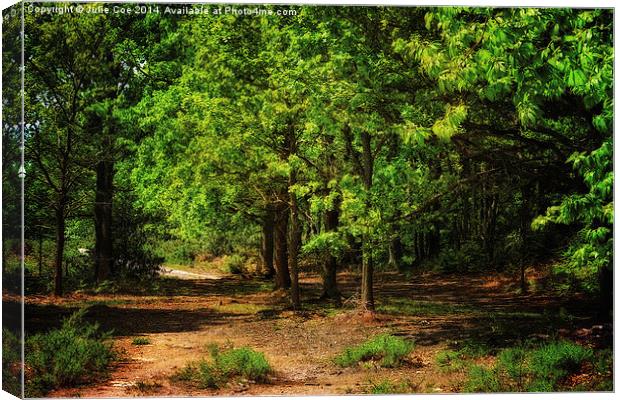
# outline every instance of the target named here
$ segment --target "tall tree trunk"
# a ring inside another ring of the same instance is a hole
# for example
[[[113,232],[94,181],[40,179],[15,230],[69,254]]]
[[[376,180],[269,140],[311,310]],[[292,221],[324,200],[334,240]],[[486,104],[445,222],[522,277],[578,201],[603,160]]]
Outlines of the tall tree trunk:
[[[362,271],[361,294],[361,307],[365,310],[370,311],[374,311],[373,275],[374,269],[371,245],[367,236],[363,238],[364,245],[363,250]]]
[[[97,163],[96,180],[96,193],[94,214],[95,218],[95,277],[98,282],[104,281],[108,278],[113,266],[112,225],[112,210],[113,188],[114,166],[113,162],[108,160],[102,160]]]
[[[288,262],[287,236],[288,226],[288,210],[284,208],[277,211],[275,218],[274,243],[275,264],[276,276],[276,288],[281,289],[286,289],[290,288],[291,283]]]
[[[421,265],[422,259],[423,259],[422,244],[422,235],[417,228],[414,234],[414,239],[415,261],[415,265],[417,266]]]
[[[374,311],[375,307],[374,303],[373,284],[373,278],[374,268],[372,256],[372,247],[370,241],[370,236],[367,232],[363,237],[362,281],[361,294],[361,307],[368,311]],[[363,180],[366,191],[366,211],[370,212],[372,206],[370,198],[370,193],[372,188],[373,166],[373,161],[371,149],[371,135],[367,132],[363,131],[360,136],[362,145],[362,158]],[[370,227],[365,228],[370,230]]]
[[[527,256],[526,258],[530,226],[529,203],[530,191],[526,188],[521,188],[520,226],[521,245],[520,254],[520,280],[521,294],[526,294],[528,290],[525,273],[526,263]]]
[[[262,224],[262,241],[261,256],[266,278],[271,278],[275,276],[274,261],[274,214],[272,210],[268,209]]]
[[[600,315],[604,320],[611,318],[611,314],[613,310],[613,260],[606,266],[604,266],[599,269],[598,274],[599,287]]]
[[[295,193],[290,193],[290,221],[291,219],[288,251],[291,282],[291,301],[294,309],[298,309],[301,307],[300,298],[300,292],[298,278],[298,257],[301,238],[301,233],[299,217],[298,202],[297,197]],[[289,175],[289,188],[294,186],[297,182],[297,174],[294,168],[291,168]]]
[[[39,277],[42,276],[43,258],[43,245],[43,238],[42,234],[41,229],[39,229],[38,246],[38,273]]]
[[[396,269],[400,271],[403,269],[402,260],[402,244],[399,236],[394,236],[391,240],[389,246],[389,259],[388,263],[391,267]]]
[[[334,300],[338,306],[341,300],[341,295],[337,286],[337,258],[331,254],[328,255],[323,263],[322,279],[323,287],[321,298],[325,299],[326,298]],[[338,214],[337,205],[335,205],[333,210],[326,211],[324,219],[325,232],[335,232],[338,226]]]
[[[62,284],[62,271],[65,241],[65,206],[61,204],[56,210],[56,245],[55,262],[54,266],[55,270],[54,287],[54,294],[57,296],[62,296],[63,291]]]

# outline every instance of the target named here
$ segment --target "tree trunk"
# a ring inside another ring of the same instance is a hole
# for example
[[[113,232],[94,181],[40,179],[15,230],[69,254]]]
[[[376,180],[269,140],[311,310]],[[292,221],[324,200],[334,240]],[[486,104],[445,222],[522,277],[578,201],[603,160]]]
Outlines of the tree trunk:
[[[373,312],[375,308],[374,305],[373,280],[373,270],[374,268],[372,256],[370,242],[366,236],[364,239],[362,267],[361,297],[361,305],[362,309]]]
[[[328,298],[334,300],[338,306],[341,300],[341,295],[337,286],[337,261],[336,257],[330,254],[327,257],[323,263],[323,271],[322,275],[323,287],[321,298],[324,299]],[[326,211],[324,221],[325,231],[330,232],[336,231],[338,224],[338,209]]]
[[[375,308],[374,304],[373,283],[373,270],[372,247],[370,241],[370,236],[367,232],[363,237],[362,281],[361,294],[361,307],[365,310],[373,312]],[[373,168],[373,160],[371,150],[371,137],[369,133],[364,131],[360,136],[362,144],[362,156],[363,180],[366,191],[366,211],[370,212],[372,206],[370,198],[370,193],[372,188]],[[370,227],[365,228],[370,230]]]
[[[42,276],[43,260],[43,256],[42,251],[43,251],[42,247],[43,241],[43,237],[40,229],[39,231],[38,244],[38,273],[39,277]]]
[[[65,227],[64,206],[60,205],[56,211],[56,244],[55,263],[54,294],[57,296],[62,296],[63,291],[62,286],[62,271],[64,251],[65,241]]]
[[[423,256],[422,249],[422,236],[420,232],[416,229],[415,233],[414,234],[414,238],[415,260],[415,265],[417,266],[421,265]]]
[[[521,190],[520,225],[521,246],[520,253],[520,280],[521,294],[526,294],[528,290],[525,273],[526,263],[526,257],[530,226],[529,221],[530,221],[529,210],[529,199],[530,191],[523,187]]]
[[[297,310],[301,307],[300,298],[300,294],[298,278],[298,257],[301,238],[301,232],[299,218],[298,201],[295,193],[290,193],[290,230],[288,250],[291,284],[291,300],[293,309]],[[289,176],[289,188],[294,186],[297,182],[297,175],[295,170],[292,167]]]
[[[276,289],[289,289],[291,284],[288,262],[287,235],[288,225],[288,209],[282,209],[277,212],[275,219],[274,242],[275,265],[276,275]]]
[[[399,236],[396,236],[391,239],[389,246],[389,259],[388,263],[391,267],[400,271],[403,269],[402,260],[402,244]]]
[[[601,318],[607,320],[611,318],[613,309],[613,262],[610,262],[610,264],[601,268],[598,272],[599,288],[600,314]]]
[[[113,266],[112,225],[112,208],[114,167],[113,162],[106,160],[102,160],[97,163],[96,180],[96,192],[94,213],[95,217],[95,277],[98,283],[108,278]]]
[[[276,273],[274,267],[274,215],[272,210],[267,210],[262,227],[262,241],[261,256],[266,278],[273,278]]]

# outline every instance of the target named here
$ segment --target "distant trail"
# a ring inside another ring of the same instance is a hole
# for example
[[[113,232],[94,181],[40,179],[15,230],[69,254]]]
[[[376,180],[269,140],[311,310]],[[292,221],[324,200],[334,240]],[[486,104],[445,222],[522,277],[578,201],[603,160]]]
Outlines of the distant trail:
[[[219,274],[213,273],[196,273],[162,267],[160,270],[160,275],[173,277],[181,279],[207,279],[216,280],[221,279],[225,276]]]

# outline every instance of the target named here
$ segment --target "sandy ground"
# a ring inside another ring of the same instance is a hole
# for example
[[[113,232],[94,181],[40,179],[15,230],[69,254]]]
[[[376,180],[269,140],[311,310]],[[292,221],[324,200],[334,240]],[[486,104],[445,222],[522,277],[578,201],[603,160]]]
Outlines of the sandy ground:
[[[422,274],[408,279],[395,273],[377,274],[376,295],[379,312],[374,320],[360,314],[353,308],[359,278],[347,272],[338,276],[347,307],[339,309],[317,301],[321,283],[316,276],[303,276],[301,280],[305,309],[301,312],[288,311],[286,293],[269,291],[267,283],[218,274],[196,273],[167,269],[165,284],[159,293],[151,295],[97,295],[75,294],[58,299],[33,295],[27,299],[27,324],[33,330],[44,330],[59,323],[62,317],[87,303],[91,306],[88,318],[100,323],[103,329],[114,329],[114,347],[119,355],[108,377],[82,387],[52,391],[49,397],[100,397],[214,395],[284,395],[370,393],[372,385],[387,380],[405,384],[408,392],[442,393],[459,391],[466,372],[443,372],[435,364],[437,352],[468,340],[481,340],[500,346],[518,338],[551,334],[550,329],[570,336],[581,326],[591,326],[592,322],[584,303],[548,298],[541,295],[516,295],[512,277],[469,276],[441,277],[431,274]],[[274,370],[267,383],[238,382],[217,390],[195,388],[169,378],[187,364],[207,357],[207,346],[213,343],[228,347],[249,346],[264,353]],[[372,364],[342,369],[333,363],[332,359],[346,347],[360,343],[382,331],[402,336],[415,342],[415,349],[405,364],[397,368],[381,368]],[[563,312],[575,316],[565,328],[560,321],[550,327],[547,316]],[[403,312],[390,312],[390,305],[409,300],[417,307]],[[139,346],[131,344],[135,337],[147,337],[151,344]]]

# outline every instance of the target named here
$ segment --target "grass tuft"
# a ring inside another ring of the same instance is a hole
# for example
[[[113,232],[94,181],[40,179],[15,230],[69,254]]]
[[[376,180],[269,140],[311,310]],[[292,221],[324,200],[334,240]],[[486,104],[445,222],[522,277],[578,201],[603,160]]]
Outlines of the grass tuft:
[[[380,365],[384,367],[394,367],[400,364],[404,359],[413,349],[414,345],[404,339],[387,334],[382,334],[371,339],[357,346],[347,348],[334,360],[336,364],[342,367],[348,367],[364,361],[380,361]]]
[[[138,346],[151,344],[151,342],[149,338],[145,337],[137,337],[132,340],[132,344]]]
[[[257,382],[264,382],[272,370],[263,353],[254,350],[248,347],[244,347],[222,351],[217,346],[211,345],[209,349],[211,360],[203,360],[196,363],[191,363],[186,366],[173,377],[177,380],[190,382],[195,384],[201,388],[218,388],[234,378],[241,378]]]
[[[468,341],[463,344],[461,348],[457,350],[450,349],[439,352],[436,356],[435,361],[440,370],[447,372],[454,372],[464,370],[472,364],[474,359],[485,356],[492,352],[492,349],[491,349],[482,343],[470,341]]]
[[[398,383],[397,382],[393,382],[388,379],[384,379],[378,382],[370,382],[370,388],[369,393],[374,394],[402,394],[414,392],[415,388],[411,383],[407,381]]]

